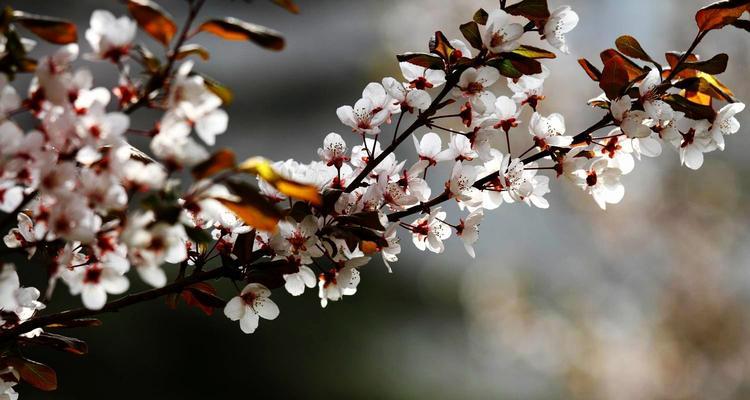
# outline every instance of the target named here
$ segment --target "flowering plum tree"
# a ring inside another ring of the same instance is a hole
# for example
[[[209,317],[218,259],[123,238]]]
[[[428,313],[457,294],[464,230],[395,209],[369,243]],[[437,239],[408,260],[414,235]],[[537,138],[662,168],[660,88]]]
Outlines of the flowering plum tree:
[[[286,291],[294,297],[315,288],[322,307],[357,293],[362,268],[378,253],[389,270],[398,257],[405,237],[420,251],[444,252],[444,242],[455,235],[472,258],[483,213],[514,202],[547,209],[550,177],[580,187],[603,209],[622,200],[626,191],[620,178],[634,170],[636,159],[659,156],[664,146],[676,148],[685,167],[698,169],[707,153],[726,148],[726,137],[740,130],[735,115],[745,108],[716,76],[727,69],[727,54],[701,59],[694,50],[709,33],[730,25],[750,31],[750,22],[740,18],[750,7],[750,0],[728,0],[709,5],[696,13],[697,36],[686,52],[666,53],[666,64],[651,57],[631,35],[617,38],[615,48],[601,52],[602,70],[583,58],[579,64],[604,93],[588,102],[602,117],[597,123],[577,134],[568,132],[564,116],[544,109],[544,82],[551,72],[541,60],[555,58],[555,52],[523,44],[527,35],[540,36],[553,48],[567,54],[566,34],[579,23],[577,14],[566,5],[550,11],[546,0],[500,1],[498,8],[475,12],[471,21],[459,26],[464,38],[451,40],[438,30],[425,51],[397,55],[403,77],[389,77],[366,85],[360,98],[335,110],[346,134],[328,133],[317,153],[320,159],[306,164],[293,160],[274,162],[259,157],[239,158],[229,149],[208,150],[228,128],[228,115],[221,107],[233,99],[229,89],[194,69],[190,57],[209,58],[208,50],[189,41],[198,34],[211,34],[227,40],[249,41],[270,50],[282,50],[285,42],[277,31],[229,17],[198,20],[204,0],[187,0],[187,20],[179,27],[165,10],[150,0],[126,0],[128,17],[95,10],[84,35],[88,46],[82,58],[116,67],[120,80],[115,87],[98,87],[90,70],[74,66],[79,54],[77,27],[71,22],[5,8],[0,17],[0,207],[6,257],[13,253],[25,255],[48,273],[46,288],[22,287],[16,267],[6,262],[0,273],[0,398],[17,399],[13,386],[22,381],[45,391],[57,388],[54,369],[24,356],[29,346],[48,346],[81,355],[87,351],[84,341],[54,333],[59,328],[100,324],[93,316],[164,296],[172,306],[180,300],[209,314],[219,308],[247,334],[257,330],[260,319],[274,320],[280,313],[272,298]],[[83,307],[55,313],[44,313],[60,283],[81,299]],[[147,129],[133,128],[129,115],[144,109],[158,110],[159,118]],[[21,35],[27,32],[60,47],[37,61],[31,58],[35,42]],[[229,300],[219,297],[211,282],[220,279],[234,282],[238,293]],[[139,29],[165,47],[164,58],[136,41]],[[443,164],[449,173],[435,188],[425,178]],[[406,142],[416,148],[410,160],[398,160],[394,151]],[[130,279],[140,279],[154,288],[127,295]],[[149,148],[137,149],[128,142],[129,134],[148,137]],[[27,90],[12,86],[17,74],[34,74]],[[510,135],[527,137],[529,148],[512,149]],[[273,0],[290,11],[298,11],[293,1]],[[453,215],[441,206],[449,201],[459,206]],[[460,123],[461,129],[448,128],[443,121]]]

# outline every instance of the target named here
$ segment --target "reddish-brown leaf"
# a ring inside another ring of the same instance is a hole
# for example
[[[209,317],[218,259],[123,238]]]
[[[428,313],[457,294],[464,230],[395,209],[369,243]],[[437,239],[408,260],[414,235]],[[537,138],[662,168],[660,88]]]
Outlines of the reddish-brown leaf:
[[[152,37],[167,47],[177,31],[177,26],[172,19],[172,17],[155,2],[150,0],[128,0],[127,5],[130,13],[142,29]]]
[[[729,58],[728,54],[721,53],[706,61],[699,61],[685,62],[680,66],[679,71],[689,69],[701,71],[712,75],[716,75],[725,72],[728,64]]]
[[[625,87],[627,87],[630,81],[627,68],[624,65],[618,58],[613,58],[608,61],[605,64],[599,84],[600,88],[602,89],[609,99],[614,100],[620,97]]]
[[[182,299],[190,306],[193,306],[198,308],[207,315],[212,315],[215,308],[223,308],[227,302],[215,295],[216,290],[210,283],[202,282],[187,287],[181,294]]]
[[[97,327],[102,325],[101,320],[93,318],[82,318],[80,319],[75,319],[68,321],[46,325],[44,328],[47,329],[60,329],[64,328],[87,327]]]
[[[594,65],[584,58],[577,60],[586,73],[592,80],[597,82],[601,80],[601,71],[597,68]]]
[[[60,350],[77,355],[85,355],[88,351],[88,346],[84,341],[74,338],[48,332],[44,332],[34,338],[24,339],[24,342],[33,345],[38,345],[51,347],[55,349]]]
[[[716,112],[713,107],[692,102],[682,96],[674,94],[670,94],[662,99],[676,111],[685,112],[685,116],[689,118],[698,120],[702,119],[706,119],[710,121],[714,120],[716,116]]]
[[[194,167],[191,172],[194,178],[197,180],[206,178],[220,172],[233,168],[236,164],[234,152],[228,149],[221,149],[216,152],[208,159]]]
[[[605,66],[610,60],[615,60],[627,72],[629,80],[633,80],[643,75],[646,71],[631,60],[616,50],[612,49],[607,49],[600,54],[601,60]]]
[[[77,42],[77,28],[75,24],[69,21],[52,17],[31,14],[17,10],[13,12],[12,21],[18,23],[41,38],[51,43],[63,45]]]
[[[618,38],[615,42],[618,50],[627,56],[649,62],[653,62],[653,60],[645,51],[641,46],[639,42],[633,37],[628,35],[623,35]]]
[[[301,11],[300,10],[299,6],[295,4],[292,0],[270,0],[274,3],[278,5],[292,13],[297,14]]]
[[[698,11],[695,18],[698,26],[701,31],[706,31],[723,28],[725,26],[733,23],[739,19],[742,14],[750,9],[750,0],[725,0],[707,6]]]
[[[41,363],[23,358],[14,357],[6,359],[6,362],[15,368],[19,373],[22,380],[40,390],[47,391],[52,391],[57,389],[57,379],[55,371],[50,367]]]
[[[264,196],[259,193],[257,189],[243,182],[229,180],[225,183],[232,193],[239,198],[235,199],[214,198],[218,201],[241,219],[248,225],[264,231],[274,232],[281,217],[280,211]]]
[[[423,53],[406,53],[404,54],[397,55],[397,60],[400,62],[406,62],[423,67],[429,69],[435,69],[442,70],[445,68],[445,64],[443,60],[439,57],[435,55]]]
[[[266,27],[254,24],[231,17],[226,17],[222,19],[213,19],[205,22],[199,26],[198,31],[208,32],[226,40],[243,41],[249,41],[255,43],[264,48],[278,51],[283,49],[285,45],[285,41],[279,32]]]

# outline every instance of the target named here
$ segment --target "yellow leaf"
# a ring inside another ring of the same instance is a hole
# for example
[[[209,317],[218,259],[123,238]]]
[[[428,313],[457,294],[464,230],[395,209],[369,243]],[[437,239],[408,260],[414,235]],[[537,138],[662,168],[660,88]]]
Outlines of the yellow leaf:
[[[237,169],[240,171],[257,175],[270,184],[280,192],[290,197],[300,200],[307,201],[314,205],[318,206],[322,204],[322,198],[317,187],[310,185],[299,183],[279,175],[273,168],[271,164],[267,159],[260,157],[253,157],[240,164]]]

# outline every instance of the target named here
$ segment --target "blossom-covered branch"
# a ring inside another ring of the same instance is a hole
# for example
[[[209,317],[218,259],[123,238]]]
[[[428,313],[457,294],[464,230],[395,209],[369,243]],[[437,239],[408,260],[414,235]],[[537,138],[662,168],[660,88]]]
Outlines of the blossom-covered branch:
[[[567,5],[550,10],[546,0],[500,1],[497,9],[476,11],[470,21],[459,26],[464,38],[451,40],[438,30],[424,52],[397,55],[401,78],[387,77],[367,85],[354,105],[340,107],[335,112],[349,134],[328,133],[315,162],[280,161],[236,155],[231,149],[208,150],[228,128],[229,117],[222,107],[233,99],[229,89],[195,69],[190,57],[208,58],[209,50],[189,41],[198,34],[211,34],[226,40],[248,41],[274,51],[285,47],[279,32],[231,17],[199,19],[204,0],[188,0],[186,22],[179,28],[167,11],[151,0],[127,0],[128,17],[95,10],[84,36],[91,50],[82,58],[111,65],[120,75],[115,87],[98,87],[90,70],[76,67],[79,51],[74,23],[4,8],[0,28],[0,203],[5,246],[44,267],[49,276],[44,290],[22,286],[14,264],[5,264],[0,277],[0,396],[15,398],[13,386],[21,380],[47,391],[57,387],[54,370],[25,356],[26,345],[47,345],[81,355],[87,349],[82,341],[48,332],[63,327],[97,324],[90,317],[164,296],[172,307],[180,300],[209,314],[219,308],[247,334],[256,331],[260,319],[277,319],[280,310],[270,298],[276,289],[298,297],[315,287],[321,307],[357,293],[361,269],[378,253],[389,271],[402,250],[401,238],[408,238],[418,250],[443,253],[445,241],[455,234],[472,257],[484,213],[505,204],[522,203],[542,209],[549,208],[550,176],[585,190],[602,209],[623,199],[625,190],[620,178],[634,170],[637,159],[659,156],[664,146],[676,149],[684,166],[699,169],[705,153],[726,148],[726,136],[740,131],[735,115],[745,108],[716,76],[726,69],[729,57],[724,53],[702,61],[694,51],[710,32],[731,25],[746,29],[750,0],[729,0],[710,5],[697,13],[698,34],[686,52],[666,54],[666,64],[654,60],[631,35],[619,37],[615,48],[601,52],[602,70],[583,58],[578,62],[604,93],[588,103],[601,115],[599,121],[576,135],[568,134],[564,116],[545,110],[544,81],[552,73],[545,60],[557,57],[552,51],[524,44],[529,35],[545,40],[551,48],[567,54],[566,35],[579,23],[577,14]],[[84,308],[44,314],[61,283],[82,300]],[[37,61],[31,58],[35,42],[22,36],[23,29],[62,47]],[[144,109],[159,111],[151,126],[132,127],[130,115]],[[238,292],[226,301],[210,283],[217,278],[232,281]],[[163,58],[136,41],[138,27],[163,47]],[[112,299],[127,292],[133,273],[153,289]],[[34,74],[27,92],[20,92],[11,82],[20,73]],[[412,159],[399,160],[395,152],[406,143],[415,145]],[[131,135],[148,137],[148,148],[137,149],[128,141]],[[298,8],[290,1],[273,1],[295,13]],[[20,114],[32,116],[35,124],[24,126]],[[520,149],[510,147],[525,138],[527,143]],[[192,179],[180,178],[182,170],[190,171]],[[454,201],[458,208],[441,206]]]

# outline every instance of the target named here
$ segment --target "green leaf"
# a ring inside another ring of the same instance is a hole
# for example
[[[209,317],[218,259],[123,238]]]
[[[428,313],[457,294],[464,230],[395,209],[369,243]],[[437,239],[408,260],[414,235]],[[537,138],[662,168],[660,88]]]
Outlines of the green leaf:
[[[481,25],[485,25],[487,21],[488,17],[488,13],[482,8],[480,8],[480,9],[476,11],[473,17],[473,19],[477,24]]]
[[[531,20],[544,20],[550,17],[549,7],[546,0],[523,0],[506,8],[506,12],[512,15],[521,16],[525,17]]]
[[[211,242],[212,238],[211,234],[207,231],[198,227],[190,226],[185,225],[185,230],[189,238],[193,241],[200,244],[206,244]]]
[[[541,65],[538,61],[512,53],[503,53],[500,58],[493,59],[487,62],[487,65],[497,68],[501,75],[513,79],[517,79],[524,75],[532,75],[540,73],[542,70]]]
[[[285,41],[279,32],[259,25],[254,24],[231,17],[226,17],[222,19],[214,19],[206,21],[198,27],[198,32],[208,32],[226,40],[241,41],[249,41],[255,43],[264,48],[277,51],[282,50],[285,45]]]
[[[481,37],[479,30],[478,25],[475,21],[471,21],[460,26],[460,29],[463,35],[471,46],[477,49],[482,49],[483,45]]]
[[[221,83],[210,77],[204,74],[200,74],[204,79],[204,84],[210,91],[216,95],[221,99],[224,106],[227,106],[231,104],[233,100],[233,95],[232,91]]]

